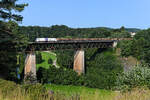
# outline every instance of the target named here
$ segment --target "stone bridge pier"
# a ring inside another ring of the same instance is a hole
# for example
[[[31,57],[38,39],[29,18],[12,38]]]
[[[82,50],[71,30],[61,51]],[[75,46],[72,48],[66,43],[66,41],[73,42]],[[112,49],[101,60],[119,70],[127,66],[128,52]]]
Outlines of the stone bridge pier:
[[[27,81],[25,80],[30,81],[35,81],[36,79],[36,57],[35,52],[28,52],[26,56],[25,62],[24,75],[24,80]]]
[[[80,49],[82,50],[77,50],[74,56],[74,61],[73,70],[76,71],[80,76],[81,73],[85,73],[85,63],[84,59],[85,61],[84,54],[85,54],[84,50]]]

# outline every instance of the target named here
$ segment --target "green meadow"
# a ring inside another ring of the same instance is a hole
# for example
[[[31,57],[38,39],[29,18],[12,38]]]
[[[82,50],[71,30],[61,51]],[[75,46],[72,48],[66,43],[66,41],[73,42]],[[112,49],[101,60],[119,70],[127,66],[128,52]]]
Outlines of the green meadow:
[[[38,64],[36,64],[37,69],[37,71],[39,67],[42,67],[48,69],[50,65],[51,66],[53,65],[49,64],[48,63],[48,59],[52,59],[54,63],[54,60],[58,59],[56,58],[56,54],[52,52],[41,52],[43,62],[42,60],[42,63]]]
[[[116,94],[115,92],[108,90],[99,89],[89,88],[83,86],[79,86],[65,85],[60,85],[50,84],[46,84],[43,86],[47,88],[46,89],[54,91],[54,93],[57,92],[63,94],[67,96],[77,95],[84,96],[82,97],[87,96],[92,97],[96,95],[99,97],[104,98],[110,98]]]

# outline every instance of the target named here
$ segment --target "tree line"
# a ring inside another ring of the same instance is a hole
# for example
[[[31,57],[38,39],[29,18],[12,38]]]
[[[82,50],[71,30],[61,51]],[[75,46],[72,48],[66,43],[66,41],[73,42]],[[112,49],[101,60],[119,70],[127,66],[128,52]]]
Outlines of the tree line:
[[[54,25],[50,27],[31,26],[20,26],[19,28],[19,32],[26,35],[26,37],[28,37],[30,41],[35,41],[36,38],[63,38],[61,37],[66,38],[103,38],[107,37],[108,39],[108,37],[113,38],[113,37],[122,38],[126,38],[130,37],[130,33],[128,32],[132,31],[136,31],[138,30],[131,29],[127,29],[123,27],[122,27],[119,29],[114,29],[102,27],[92,28],[71,28],[65,25]]]
[[[24,35],[19,33],[18,29],[19,27],[17,23],[23,20],[23,16],[20,15],[15,12],[19,12],[23,11],[26,6],[28,6],[28,4],[19,4],[18,5],[17,0],[1,0],[0,3],[0,37],[0,46],[1,44],[0,51],[0,70],[0,77],[10,80],[17,81],[17,73],[16,69],[19,67],[17,57],[21,53],[17,52],[18,49],[21,48],[27,44],[27,39]]]

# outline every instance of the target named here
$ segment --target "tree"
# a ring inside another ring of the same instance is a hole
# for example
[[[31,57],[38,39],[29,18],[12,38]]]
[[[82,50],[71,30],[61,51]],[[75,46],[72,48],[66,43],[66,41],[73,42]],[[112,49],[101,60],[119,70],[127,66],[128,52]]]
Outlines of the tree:
[[[12,11],[20,12],[24,10],[24,7],[28,5],[29,4],[17,4],[15,3],[19,0],[1,0],[0,3],[0,18],[11,20],[14,19],[12,20],[18,21],[22,21],[23,17],[20,15],[16,14],[12,14]]]
[[[38,52],[36,56],[36,60],[37,64],[43,63],[42,62],[42,57],[41,52]]]
[[[0,69],[0,76],[2,76],[3,78],[16,81],[17,79],[17,68],[20,66],[17,63],[17,56],[20,54],[16,51],[21,50],[19,51],[23,51],[25,50],[21,48],[24,48],[26,46],[27,42],[27,38],[24,37],[24,35],[18,32],[18,24],[15,22],[20,21],[21,21],[23,17],[20,15],[14,14],[11,12],[15,11],[19,11],[19,12],[23,11],[24,7],[28,5],[26,4],[16,4],[16,1],[18,0],[1,0],[0,3],[0,19],[2,19],[2,21],[0,21],[0,46],[1,44],[0,53],[0,60],[1,64]],[[3,77],[4,75],[5,77]]]
[[[127,57],[131,55],[132,53],[131,49],[132,41],[128,40],[128,42],[126,39],[125,41],[121,41],[119,44],[119,46],[121,49],[121,56]]]
[[[24,35],[18,33],[17,29],[18,25],[14,22],[10,21],[8,23],[2,22],[1,21],[1,26],[3,23],[4,27],[3,29],[2,27],[2,30],[0,30],[0,46],[1,44],[0,53],[0,60],[1,64],[0,69],[0,73],[1,75],[6,77],[6,79],[15,80],[17,80],[17,70],[16,70],[19,66],[20,68],[19,62],[17,65],[17,56],[24,52],[24,50],[27,44],[27,38],[24,37]],[[3,30],[5,30],[6,31],[1,31]],[[17,51],[19,50],[20,52]],[[22,67],[21,69],[23,70]]]
[[[53,61],[50,57],[48,60],[48,64],[53,64]]]
[[[149,64],[150,64],[150,55],[149,57],[150,53],[150,41],[149,43],[150,39],[150,29],[146,29],[148,30],[142,30],[138,32],[137,33],[132,40],[128,41],[123,41],[125,42],[121,43],[120,49],[121,47],[121,54],[124,56],[130,56],[130,55],[136,58],[142,62]]]
[[[123,25],[120,29],[121,31],[125,31],[125,27]]]
[[[112,51],[108,51],[107,49],[107,51],[99,53],[97,53],[95,57],[90,61],[86,61],[86,77],[85,82],[84,84],[89,87],[96,88],[111,89],[114,85],[115,87],[115,83],[117,74],[123,71],[123,67],[122,67],[120,62],[117,58],[113,53]]]

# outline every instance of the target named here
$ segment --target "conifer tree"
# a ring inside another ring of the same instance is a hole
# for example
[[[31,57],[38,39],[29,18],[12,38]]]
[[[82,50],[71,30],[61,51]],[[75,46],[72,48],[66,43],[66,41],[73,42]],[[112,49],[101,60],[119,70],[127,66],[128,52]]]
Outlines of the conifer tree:
[[[23,11],[25,6],[27,6],[27,4],[16,4],[17,0],[0,0],[0,46],[1,44],[0,51],[0,79],[1,77],[3,78],[15,81],[17,80],[17,73],[16,69],[20,66],[17,65],[17,58],[18,54],[17,49],[20,48],[26,44],[27,42],[24,37],[23,35],[18,32],[18,24],[15,22],[22,21],[23,17],[20,15],[13,13],[15,12],[19,12]]]
[[[20,15],[12,13],[12,11],[19,12],[23,11],[25,7],[26,6],[29,4],[19,4],[15,3],[19,0],[1,0],[0,3],[0,18],[7,20],[9,20],[22,21],[23,17]]]

